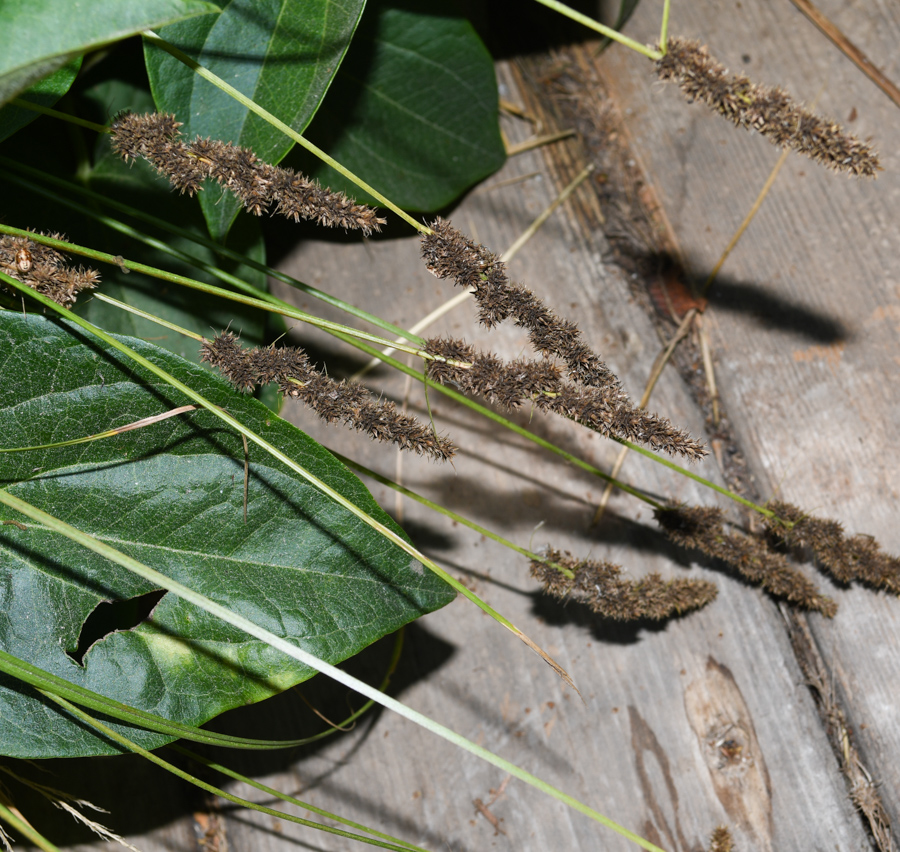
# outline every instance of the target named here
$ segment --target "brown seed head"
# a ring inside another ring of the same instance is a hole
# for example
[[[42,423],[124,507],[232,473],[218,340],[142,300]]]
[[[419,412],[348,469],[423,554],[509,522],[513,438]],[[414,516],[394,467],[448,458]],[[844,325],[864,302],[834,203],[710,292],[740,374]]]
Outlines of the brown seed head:
[[[95,288],[100,280],[100,273],[90,268],[67,266],[67,257],[57,250],[24,237],[0,234],[0,270],[66,308],[71,308],[82,291]],[[55,239],[65,239],[61,234],[52,233],[48,235]]]
[[[660,620],[704,606],[716,597],[717,591],[714,584],[702,580],[680,579],[665,582],[656,572],[634,581],[622,579],[620,566],[604,561],[576,560],[568,553],[551,550],[546,555],[547,562],[531,561],[531,574],[542,583],[547,593],[562,599],[573,599],[588,606],[595,612],[605,617],[625,621],[645,619]],[[556,565],[566,568],[574,574],[570,579]]]
[[[654,511],[654,515],[664,534],[674,543],[686,548],[695,549],[723,562],[749,581],[759,585],[768,592],[803,608],[817,611],[831,618],[836,612],[836,604],[830,599],[821,595],[813,583],[789,563],[784,555],[770,550],[762,539],[726,532],[724,526],[724,514],[720,509],[711,507],[694,507],[674,504],[664,509]]]
[[[792,149],[830,168],[856,176],[874,177],[881,168],[878,156],[871,146],[845,131],[836,123],[811,112],[796,102],[782,89],[754,84],[744,74],[730,74],[699,42],[680,38],[671,38],[667,43],[667,54],[655,63],[659,78],[676,82],[689,102],[698,100],[739,127],[757,131],[778,147]]]
[[[189,145],[182,140],[174,116],[165,114],[138,115],[127,113],[118,117],[111,125],[113,150],[127,161],[141,157],[147,160],[178,189],[191,195],[197,192],[205,179],[212,179],[236,196],[248,211],[258,216],[270,210],[298,221],[303,218],[325,226],[360,230],[367,236],[386,223],[372,208],[357,203],[342,193],[321,188],[317,182],[308,179],[290,169],[277,167],[259,160],[252,150],[197,136]]]
[[[314,368],[303,350],[295,347],[272,347],[244,350],[233,333],[224,332],[211,341],[204,341],[201,347],[201,360],[220,370],[240,392],[251,392],[257,385],[276,382],[284,395],[303,402],[329,424],[341,422],[378,440],[391,442],[405,450],[411,450],[436,460],[447,461],[455,454],[456,448],[448,438],[434,434],[433,430],[413,417],[397,410],[393,402],[372,400],[362,386],[332,379]]]

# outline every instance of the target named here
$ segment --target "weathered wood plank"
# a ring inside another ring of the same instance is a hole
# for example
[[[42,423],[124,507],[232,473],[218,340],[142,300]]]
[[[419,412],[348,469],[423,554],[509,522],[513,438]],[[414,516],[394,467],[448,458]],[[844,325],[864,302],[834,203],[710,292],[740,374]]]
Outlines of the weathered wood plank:
[[[897,108],[788,4],[739,4],[704,2],[676,7],[673,31],[702,38],[724,63],[763,82],[783,84],[799,98],[814,101],[863,138],[874,137],[885,170],[875,182],[849,181],[796,156],[790,158],[749,230],[725,266],[708,314],[713,331],[719,389],[763,495],[777,494],[823,516],[838,518],[850,532],[872,533],[890,553],[900,551],[896,520],[900,475],[900,400],[895,385],[900,357],[900,291],[896,270],[900,192]],[[645,62],[622,51],[609,51],[599,65],[627,119],[636,148],[693,272],[702,277],[711,267],[762,186],[778,155],[762,139],[734,131],[699,105],[685,106],[674,88],[637,82]],[[835,591],[842,609],[835,621],[809,620],[857,743],[895,825],[900,821],[900,728],[898,724],[900,669],[900,610],[896,600],[856,588]],[[896,40],[900,19],[896,6],[825,2],[816,4],[889,76],[897,78]],[[642,8],[632,25],[635,38],[651,41],[656,25],[652,9]]]

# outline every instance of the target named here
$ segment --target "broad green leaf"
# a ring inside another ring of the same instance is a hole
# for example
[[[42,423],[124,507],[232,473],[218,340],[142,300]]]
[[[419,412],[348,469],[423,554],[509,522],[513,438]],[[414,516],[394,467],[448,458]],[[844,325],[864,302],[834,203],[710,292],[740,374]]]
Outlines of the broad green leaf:
[[[82,57],[78,56],[40,81],[22,94],[22,98],[43,107],[51,107],[68,91],[76,77],[81,66]],[[8,104],[0,109],[0,142],[38,117],[39,113],[28,109]]]
[[[166,27],[159,34],[299,132],[303,131],[314,115],[343,58],[365,5],[365,0],[346,0],[340,4],[327,0],[231,0],[217,18],[194,19]],[[262,160],[278,164],[294,143],[216,87],[196,76],[190,69],[159,49],[147,44],[145,52],[152,93],[159,111],[174,113],[183,124],[182,132],[191,139],[197,134],[251,148]],[[223,238],[240,208],[233,196],[216,186],[209,186],[199,195],[212,237]]]
[[[206,411],[193,411],[110,439],[69,447],[0,455],[0,481],[10,492],[203,593],[332,663],[345,659],[383,635],[450,600],[454,594],[419,564],[260,450],[251,448],[248,520],[243,523],[243,442]],[[65,652],[75,649],[83,623],[102,600],[127,600],[152,590],[145,581],[62,538],[0,508],[0,520],[24,520],[26,528],[0,524],[0,648],[55,675],[125,703],[188,724],[200,724],[227,709],[259,700],[313,675],[312,671],[166,593],[147,620],[134,629],[111,633],[88,649],[80,667]],[[0,311],[0,369],[7,378],[0,386],[0,431],[7,446],[43,444],[98,432],[183,405],[180,395],[113,351],[88,341],[69,323]],[[240,396],[212,372],[139,340],[126,343],[224,408],[377,519],[397,530],[357,479],[319,445],[253,400]],[[28,687],[0,676],[0,754],[39,757],[118,753],[118,749],[52,708]],[[147,748],[162,745],[167,738],[119,726]]]
[[[0,5],[0,106],[40,80],[86,52],[150,29],[198,15],[206,15],[219,10],[215,4],[198,0],[78,0],[4,0]]]
[[[346,59],[308,134],[308,138],[405,210],[435,210],[447,205],[471,185],[500,168],[506,157],[498,123],[498,94],[492,59],[469,22],[430,0],[372,0]],[[312,174],[325,184],[372,203],[353,183],[298,149],[290,163]]]

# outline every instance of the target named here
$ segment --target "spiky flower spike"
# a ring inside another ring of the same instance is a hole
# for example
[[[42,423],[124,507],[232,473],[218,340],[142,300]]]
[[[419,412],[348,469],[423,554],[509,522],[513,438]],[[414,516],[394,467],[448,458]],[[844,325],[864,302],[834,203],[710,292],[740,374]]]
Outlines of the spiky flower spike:
[[[428,271],[440,279],[451,278],[461,287],[474,289],[474,296],[479,306],[481,323],[490,328],[511,317],[516,324],[528,330],[531,343],[541,354],[558,356],[566,365],[571,377],[587,385],[605,388],[627,400],[618,379],[600,358],[582,341],[579,329],[573,322],[559,318],[538,298],[524,287],[510,284],[504,265],[499,258],[485,247],[476,243],[439,217],[429,226],[434,233],[423,236],[421,247],[422,256]]]
[[[857,176],[874,177],[881,168],[878,156],[871,146],[844,131],[839,125],[804,108],[779,88],[754,84],[743,74],[731,75],[699,42],[680,38],[670,38],[667,43],[667,54],[655,63],[659,79],[676,81],[689,102],[699,100],[740,127],[757,131],[779,147],[792,149],[830,168]]]
[[[625,621],[644,619],[660,620],[702,607],[714,600],[717,593],[716,585],[704,580],[680,579],[665,581],[656,572],[634,581],[622,579],[620,566],[604,561],[576,560],[568,553],[551,550],[546,555],[547,560],[570,570],[574,575],[571,579],[552,565],[536,561],[531,561],[531,573],[544,587],[545,592],[562,599],[573,599],[588,606],[596,613],[608,618]]]
[[[685,432],[676,428],[666,419],[634,407],[623,395],[607,388],[585,387],[562,381],[560,369],[550,361],[535,362],[522,359],[507,363],[491,353],[479,353],[465,341],[449,339],[430,339],[425,342],[425,352],[438,357],[428,363],[428,377],[443,384],[454,384],[464,393],[481,396],[508,409],[514,409],[527,400],[537,408],[557,413],[605,435],[645,444],[654,450],[683,455],[693,461],[707,454],[705,448]],[[468,363],[468,367],[458,366],[447,361]]]
[[[838,608],[832,600],[820,594],[812,582],[789,564],[784,555],[770,551],[763,540],[749,536],[726,533],[724,529],[724,513],[719,508],[673,505],[654,512],[656,519],[665,535],[677,545],[698,550],[727,564],[748,580],[759,585],[768,592],[803,608],[819,612],[832,618]]]
[[[81,291],[95,288],[100,280],[100,272],[89,268],[67,266],[65,256],[55,249],[21,236],[1,235],[0,240],[0,270],[68,309],[72,307]],[[53,239],[65,239],[61,234],[48,234]]]
[[[193,142],[185,143],[180,137],[179,124],[173,115],[124,113],[111,124],[113,150],[127,161],[140,157],[146,159],[178,189],[192,195],[199,190],[204,179],[211,178],[235,195],[246,209],[257,216],[270,209],[296,221],[302,218],[326,226],[360,230],[367,236],[386,222],[374,209],[358,204],[342,193],[320,188],[319,184],[288,168],[277,167],[259,160],[252,150],[197,136]]]
[[[776,518],[767,520],[767,526],[772,535],[791,546],[807,547],[814,553],[816,560],[840,582],[847,583],[856,580],[900,595],[900,558],[884,553],[875,539],[865,535],[846,536],[842,526],[838,521],[818,519],[804,513],[800,508],[784,502],[774,501],[767,506],[775,512]]]
[[[708,848],[708,852],[734,852],[734,843],[729,829],[723,825],[719,825],[713,832],[710,838],[710,843]]]
[[[398,411],[392,402],[375,402],[363,387],[332,379],[313,368],[303,350],[295,347],[285,347],[244,350],[233,333],[225,332],[211,341],[205,341],[201,347],[201,359],[220,370],[241,392],[249,392],[258,384],[277,382],[282,393],[304,403],[330,424],[339,421],[369,435],[372,439],[394,443],[403,450],[411,450],[441,461],[449,460],[457,450],[449,439],[440,436],[411,416]]]

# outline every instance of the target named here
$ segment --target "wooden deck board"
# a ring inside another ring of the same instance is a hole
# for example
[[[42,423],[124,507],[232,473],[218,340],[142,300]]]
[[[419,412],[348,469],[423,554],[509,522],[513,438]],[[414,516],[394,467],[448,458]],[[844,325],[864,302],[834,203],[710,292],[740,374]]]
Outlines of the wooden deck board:
[[[900,400],[896,379],[900,357],[900,288],[896,268],[900,195],[898,109],[789,5],[700,3],[679,9],[673,26],[704,39],[723,62],[767,83],[783,83],[799,98],[818,101],[823,112],[834,114],[862,138],[874,137],[885,169],[876,181],[847,181],[795,155],[789,159],[758,215],[723,269],[724,279],[718,298],[714,288],[710,312],[719,388],[763,495],[778,494],[816,513],[841,520],[849,532],[873,534],[890,553],[900,552],[897,517],[900,488]],[[778,155],[762,139],[736,132],[698,105],[686,106],[670,87],[634,85],[640,61],[613,50],[603,58],[602,72],[628,116],[636,147],[692,269],[702,273],[711,268],[765,180]],[[842,610],[834,621],[809,620],[856,742],[895,825],[900,821],[900,654],[900,609],[895,599],[856,588],[834,592]],[[896,79],[898,68],[892,39],[900,26],[898,8],[872,4],[818,4],[883,71]],[[655,25],[648,9],[634,23],[635,36],[649,41]]]

